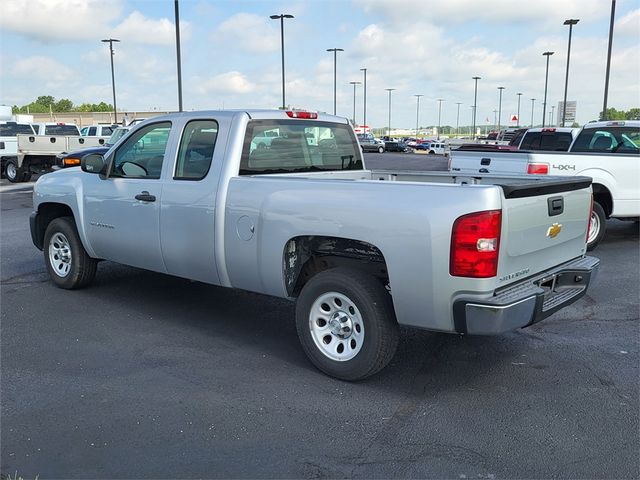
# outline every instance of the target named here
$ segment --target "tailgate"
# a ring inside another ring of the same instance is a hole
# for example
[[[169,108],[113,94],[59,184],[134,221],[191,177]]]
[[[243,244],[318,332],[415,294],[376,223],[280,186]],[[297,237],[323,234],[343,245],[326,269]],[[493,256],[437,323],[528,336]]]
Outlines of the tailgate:
[[[591,179],[587,177],[556,178],[541,183],[501,185],[504,195],[502,212],[503,218],[499,261],[498,266],[498,283],[500,287],[551,268],[585,254],[587,229],[591,203]]]
[[[461,151],[451,150],[451,171],[456,172],[478,173],[523,174],[527,173],[527,168],[529,157],[529,153],[504,151]]]

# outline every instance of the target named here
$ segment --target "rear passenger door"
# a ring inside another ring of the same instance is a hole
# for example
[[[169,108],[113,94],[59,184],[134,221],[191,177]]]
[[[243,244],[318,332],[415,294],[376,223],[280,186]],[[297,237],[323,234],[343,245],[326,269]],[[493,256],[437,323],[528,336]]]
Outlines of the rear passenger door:
[[[169,274],[219,285],[214,246],[217,182],[218,176],[224,157],[224,139],[217,140],[221,124],[215,119],[195,119],[187,122],[182,129],[173,167],[164,185],[160,213],[160,236],[164,263]]]

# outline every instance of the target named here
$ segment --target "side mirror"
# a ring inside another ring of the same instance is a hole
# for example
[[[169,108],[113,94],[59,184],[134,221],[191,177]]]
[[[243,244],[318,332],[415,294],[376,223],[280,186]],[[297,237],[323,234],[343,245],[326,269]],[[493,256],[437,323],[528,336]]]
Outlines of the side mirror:
[[[108,163],[102,154],[93,153],[83,156],[81,160],[81,168],[83,172],[98,174],[102,175],[106,175]]]

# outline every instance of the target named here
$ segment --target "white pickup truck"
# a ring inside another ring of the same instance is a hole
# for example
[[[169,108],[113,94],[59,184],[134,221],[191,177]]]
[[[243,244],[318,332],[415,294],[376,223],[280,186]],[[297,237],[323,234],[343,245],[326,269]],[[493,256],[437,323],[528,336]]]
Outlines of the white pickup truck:
[[[60,288],[73,289],[91,284],[101,259],[222,286],[296,300],[296,328],[305,353],[319,369],[341,379],[358,380],[381,370],[394,355],[401,325],[461,334],[496,334],[534,324],[584,295],[600,261],[585,255],[592,181],[585,177],[563,178],[465,175],[367,170],[354,131],[346,119],[312,112],[264,110],[181,112],[151,119],[135,127],[104,154],[84,155],[79,166],[44,174],[35,184],[30,225],[33,244],[42,251],[51,280]],[[269,146],[258,146],[267,131],[276,132]]]
[[[18,173],[17,146],[17,135],[21,134],[34,135],[34,131],[31,124],[25,122],[7,121],[0,121],[0,171],[2,175],[11,178],[16,178]]]
[[[573,141],[568,152],[494,151],[453,150],[451,154],[450,165],[450,173],[477,174],[487,174],[491,173],[569,176],[579,175],[592,177],[593,181],[594,206],[591,216],[591,226],[588,244],[590,251],[604,238],[607,218],[615,218],[623,220],[639,220],[640,213],[640,121],[590,122],[583,127]]]
[[[108,137],[83,137],[76,133],[72,135],[65,134],[55,135],[45,135],[23,134],[17,135],[17,150],[14,164],[11,168],[11,173],[8,168],[5,175],[13,183],[29,181],[33,173],[47,172],[57,165],[59,156],[64,153],[75,151],[90,147],[102,146],[108,141]]]

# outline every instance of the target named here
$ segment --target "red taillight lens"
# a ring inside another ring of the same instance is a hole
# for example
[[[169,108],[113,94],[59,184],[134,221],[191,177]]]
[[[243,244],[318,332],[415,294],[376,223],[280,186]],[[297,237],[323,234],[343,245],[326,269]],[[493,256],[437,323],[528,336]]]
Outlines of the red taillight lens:
[[[493,210],[473,213],[459,217],[454,223],[452,231],[450,265],[450,275],[455,276],[477,278],[488,278],[496,275],[498,262],[501,226],[501,210]]]
[[[549,170],[549,165],[545,163],[529,163],[527,169],[527,173],[530,174],[548,174]]]
[[[319,117],[318,116],[317,112],[297,111],[286,111],[286,113],[290,118],[311,119],[316,119]]]
[[[589,236],[591,227],[591,219],[593,212],[593,195],[592,193],[591,198],[590,211],[588,219],[587,231],[586,240],[584,241],[588,241]]]

